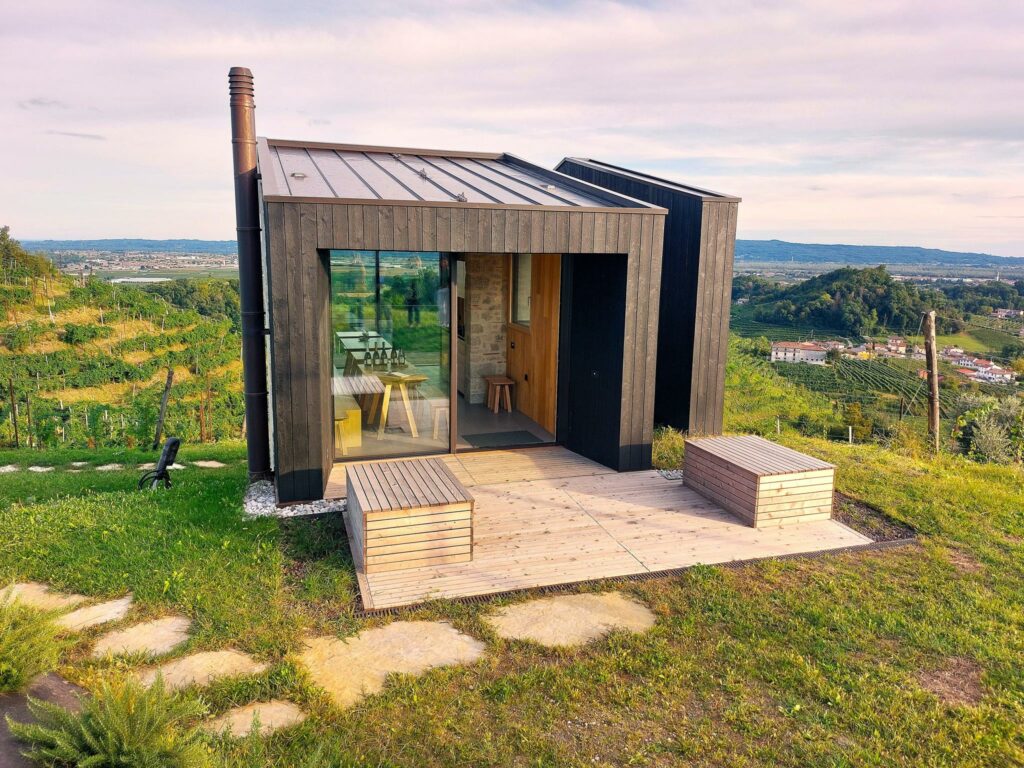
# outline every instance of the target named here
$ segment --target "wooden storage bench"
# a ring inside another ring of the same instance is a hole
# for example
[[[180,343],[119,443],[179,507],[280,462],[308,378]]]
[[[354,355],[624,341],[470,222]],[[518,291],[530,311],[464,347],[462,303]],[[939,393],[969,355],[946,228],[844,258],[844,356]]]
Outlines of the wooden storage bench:
[[[835,466],[756,436],[724,436],[686,440],[683,472],[685,484],[755,527],[764,527],[831,518]]]
[[[440,459],[415,459],[354,464],[346,469],[348,509],[347,517],[356,567],[365,574],[471,561],[473,548],[473,498]]]

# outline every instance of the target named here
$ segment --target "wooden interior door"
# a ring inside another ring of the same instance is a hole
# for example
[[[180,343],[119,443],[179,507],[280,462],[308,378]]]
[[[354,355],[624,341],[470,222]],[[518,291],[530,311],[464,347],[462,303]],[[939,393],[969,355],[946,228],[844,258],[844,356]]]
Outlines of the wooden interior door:
[[[554,435],[556,427],[557,370],[560,298],[561,254],[533,254],[531,268],[530,327],[508,323],[508,376],[515,381],[515,408]]]

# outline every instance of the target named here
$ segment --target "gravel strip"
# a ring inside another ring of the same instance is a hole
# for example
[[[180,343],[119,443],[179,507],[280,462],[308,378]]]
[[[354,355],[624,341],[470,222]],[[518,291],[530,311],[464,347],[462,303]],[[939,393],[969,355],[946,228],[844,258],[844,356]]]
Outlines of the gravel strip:
[[[298,504],[279,508],[276,503],[276,496],[273,484],[268,481],[257,481],[249,486],[246,493],[244,504],[245,515],[252,517],[270,517],[287,518],[341,512],[345,510],[347,503],[343,500],[322,500],[304,504]]]

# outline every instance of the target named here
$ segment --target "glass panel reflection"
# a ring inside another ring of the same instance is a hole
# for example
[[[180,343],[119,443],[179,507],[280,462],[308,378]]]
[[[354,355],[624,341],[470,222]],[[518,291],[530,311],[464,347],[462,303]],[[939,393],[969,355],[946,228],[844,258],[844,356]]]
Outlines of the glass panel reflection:
[[[331,251],[332,319],[334,338],[334,374],[333,378],[335,459],[343,459],[445,452],[449,446],[450,338],[449,257],[437,252]]]

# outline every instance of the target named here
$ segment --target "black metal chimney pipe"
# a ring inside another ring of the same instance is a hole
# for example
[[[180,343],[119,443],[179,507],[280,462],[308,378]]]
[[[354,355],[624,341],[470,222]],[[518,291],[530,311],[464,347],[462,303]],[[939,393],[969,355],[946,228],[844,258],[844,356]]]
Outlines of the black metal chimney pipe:
[[[268,428],[268,405],[262,268],[258,200],[254,91],[252,72],[248,68],[234,67],[229,70],[229,84],[240,295],[248,467],[250,479],[268,478],[271,473]]]

